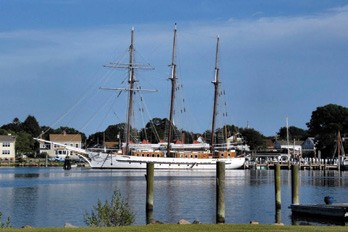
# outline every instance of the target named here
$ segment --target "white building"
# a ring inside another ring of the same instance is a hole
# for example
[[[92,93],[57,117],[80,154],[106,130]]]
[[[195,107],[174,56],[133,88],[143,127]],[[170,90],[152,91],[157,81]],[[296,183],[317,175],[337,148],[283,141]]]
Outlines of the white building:
[[[293,141],[289,141],[289,145],[286,140],[278,140],[274,142],[274,148],[280,150],[280,149],[284,149],[289,150],[289,151],[291,154],[300,155],[302,154],[302,147],[303,141],[297,140]]]
[[[49,137],[49,141],[56,143],[65,145],[77,148],[81,148],[82,146],[82,139],[81,134],[68,134],[65,133],[61,134],[50,134]],[[44,143],[40,143],[40,153],[46,152],[50,158],[62,158],[64,159],[67,155],[71,156],[70,158],[74,159],[78,158],[77,156],[70,153],[62,146],[60,146],[56,144]]]
[[[0,135],[0,160],[15,160],[15,145],[16,139],[14,136],[8,135]]]

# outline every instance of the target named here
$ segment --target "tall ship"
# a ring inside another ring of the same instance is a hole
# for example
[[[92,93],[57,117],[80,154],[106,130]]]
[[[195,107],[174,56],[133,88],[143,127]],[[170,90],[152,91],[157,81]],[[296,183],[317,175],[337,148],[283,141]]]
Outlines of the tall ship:
[[[197,139],[193,144],[178,143],[173,141],[173,122],[174,106],[177,84],[176,67],[176,45],[177,29],[175,24],[174,33],[171,62],[170,66],[171,70],[171,74],[170,78],[171,84],[171,94],[169,114],[169,127],[167,133],[167,141],[156,143],[135,143],[131,140],[132,118],[134,114],[133,105],[133,97],[136,92],[141,91],[152,91],[150,90],[136,88],[134,84],[137,81],[134,74],[136,69],[142,67],[134,62],[134,27],[131,31],[131,39],[129,49],[129,63],[120,65],[120,67],[128,69],[129,78],[128,81],[128,88],[118,89],[110,89],[112,90],[128,92],[128,100],[127,119],[125,131],[125,140],[119,150],[95,149],[82,149],[37,138],[37,141],[63,147],[72,154],[76,154],[82,158],[89,164],[91,168],[102,169],[145,169],[147,163],[154,163],[155,169],[184,169],[188,170],[195,169],[215,169],[217,160],[225,162],[226,169],[237,169],[242,168],[245,162],[245,156],[237,154],[239,144],[227,142],[223,145],[216,145],[214,136],[217,112],[216,108],[219,95],[219,87],[220,83],[219,76],[218,56],[219,52],[219,37],[217,38],[216,47],[215,72],[213,81],[214,87],[214,98],[211,133],[211,144],[204,142],[202,138]]]

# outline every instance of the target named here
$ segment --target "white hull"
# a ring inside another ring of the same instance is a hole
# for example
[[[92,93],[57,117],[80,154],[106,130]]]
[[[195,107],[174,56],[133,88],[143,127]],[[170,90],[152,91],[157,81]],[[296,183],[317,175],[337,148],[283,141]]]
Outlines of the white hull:
[[[208,158],[203,159],[201,158],[175,158],[153,157],[142,157],[122,155],[109,154],[100,152],[101,153],[89,153],[90,160],[89,163],[91,168],[100,169],[145,169],[147,163],[154,163],[156,169],[216,169],[216,161],[225,161],[225,169],[238,169],[242,168],[245,162],[245,157],[231,158],[220,158],[222,159]]]

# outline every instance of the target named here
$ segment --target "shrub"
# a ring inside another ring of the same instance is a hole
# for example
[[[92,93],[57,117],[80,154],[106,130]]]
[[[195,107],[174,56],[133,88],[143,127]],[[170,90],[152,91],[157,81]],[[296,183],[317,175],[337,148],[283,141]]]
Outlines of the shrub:
[[[103,205],[99,198],[98,201],[97,206],[94,206],[90,214],[86,213],[84,216],[84,220],[87,225],[93,227],[105,227],[124,226],[131,225],[134,221],[135,217],[133,212],[130,209],[127,202],[123,199],[119,191],[115,190],[112,197],[111,202],[108,202],[107,199]]]
[[[2,222],[2,212],[0,212],[0,228],[6,228],[11,227],[11,224],[10,217],[8,217],[6,222]]]

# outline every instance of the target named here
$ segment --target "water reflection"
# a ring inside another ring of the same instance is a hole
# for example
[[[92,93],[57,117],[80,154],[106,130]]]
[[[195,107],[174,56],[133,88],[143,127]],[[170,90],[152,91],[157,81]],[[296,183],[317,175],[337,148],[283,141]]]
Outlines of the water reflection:
[[[136,217],[135,225],[146,224],[145,205],[146,190],[145,171],[125,170],[94,170],[81,168],[65,171],[60,168],[0,168],[0,195],[7,201],[2,201],[0,208],[5,217],[10,216],[15,227],[20,227],[26,224],[36,227],[62,227],[66,222],[79,226],[85,226],[83,219],[84,214],[91,211],[99,199],[103,201],[111,199],[114,190],[119,189],[121,193],[127,200]],[[291,203],[291,176],[289,171],[282,169],[281,174],[282,209],[275,213],[274,180],[273,170],[227,170],[225,184],[225,223],[248,223],[253,220],[258,221],[263,224],[272,224],[278,220],[285,224],[300,223],[300,219],[292,218],[290,209],[288,207]],[[152,218],[165,223],[175,223],[182,219],[192,221],[197,220],[203,223],[215,223],[215,171],[159,171],[155,170],[154,207]],[[334,197],[337,202],[345,202],[348,191],[346,187],[348,179],[348,174],[344,172],[340,174],[335,171],[317,171],[307,170],[300,172],[301,183],[300,190],[300,202],[308,204],[323,203],[324,196],[329,195]]]
[[[40,175],[37,173],[20,173],[18,174],[14,174],[14,177],[17,178],[38,178]]]

